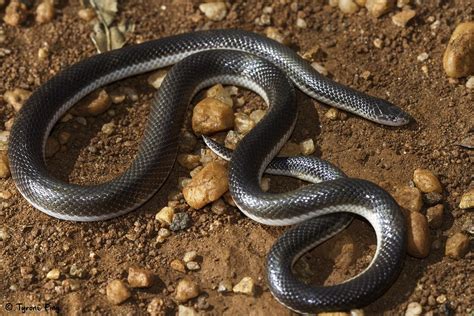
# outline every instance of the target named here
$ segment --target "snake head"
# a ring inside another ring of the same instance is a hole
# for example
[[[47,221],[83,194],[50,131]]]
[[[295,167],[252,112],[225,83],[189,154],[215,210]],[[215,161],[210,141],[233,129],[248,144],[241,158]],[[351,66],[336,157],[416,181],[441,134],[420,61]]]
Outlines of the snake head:
[[[377,119],[379,123],[390,126],[402,126],[407,124],[413,119],[410,115],[398,107],[386,101],[383,107],[378,107],[378,115],[377,113],[378,118]]]

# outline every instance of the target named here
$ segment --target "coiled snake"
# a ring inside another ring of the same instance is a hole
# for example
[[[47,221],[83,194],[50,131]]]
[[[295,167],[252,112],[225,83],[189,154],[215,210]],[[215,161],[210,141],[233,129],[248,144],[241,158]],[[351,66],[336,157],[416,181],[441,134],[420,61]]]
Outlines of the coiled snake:
[[[274,246],[268,258],[268,278],[271,291],[280,302],[293,310],[306,313],[322,310],[344,309],[368,304],[384,291],[396,277],[400,267],[405,245],[405,228],[402,215],[390,195],[372,183],[364,180],[346,178],[340,171],[323,161],[313,158],[293,158],[272,160],[292,132],[296,119],[295,91],[292,84],[315,99],[385,125],[399,126],[408,123],[408,115],[388,102],[350,89],[320,75],[306,62],[290,49],[274,41],[253,33],[237,30],[211,30],[178,35],[127,47],[88,58],[62,71],[36,90],[20,111],[11,132],[9,147],[9,158],[13,178],[19,191],[35,207],[49,215],[60,219],[78,221],[106,220],[126,213],[140,206],[156,192],[167,177],[176,157],[180,131],[188,104],[198,90],[215,83],[239,85],[254,91],[262,96],[269,106],[268,112],[258,125],[242,140],[232,154],[210,140],[206,140],[216,152],[231,161],[229,167],[229,181],[230,191],[238,207],[249,217],[264,224],[281,225],[302,224],[287,232]],[[111,181],[96,185],[86,186],[66,183],[52,177],[47,171],[43,155],[46,140],[56,121],[75,103],[90,92],[112,82],[179,62],[168,74],[154,100],[146,129],[136,157],[125,172]],[[346,227],[352,218],[349,213],[359,214],[368,220],[373,227],[377,237],[376,254],[370,266],[358,276],[341,284],[327,287],[314,287],[303,283],[291,274],[291,266],[302,253]],[[259,186],[260,178],[270,162],[269,172],[294,176],[316,183],[282,194],[264,193]]]

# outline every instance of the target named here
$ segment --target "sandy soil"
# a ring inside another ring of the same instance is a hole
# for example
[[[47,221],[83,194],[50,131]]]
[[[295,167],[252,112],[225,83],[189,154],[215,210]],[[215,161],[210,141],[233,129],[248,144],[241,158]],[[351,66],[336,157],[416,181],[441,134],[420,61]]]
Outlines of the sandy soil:
[[[460,195],[472,185],[472,151],[455,145],[474,130],[473,93],[464,86],[465,80],[448,80],[442,69],[442,55],[455,24],[473,19],[473,6],[462,0],[448,1],[434,0],[415,6],[417,15],[405,29],[394,25],[389,14],[377,19],[369,17],[365,9],[349,17],[320,1],[299,1],[298,11],[302,12],[309,27],[302,29],[295,27],[297,15],[284,0],[273,4],[272,25],[287,33],[294,49],[304,53],[316,47],[320,48],[315,60],[326,67],[331,78],[372,95],[386,98],[409,112],[417,120],[405,128],[382,127],[349,114],[346,119],[333,121],[325,117],[328,108],[299,93],[300,116],[292,141],[314,138],[317,148],[316,155],[333,162],[350,176],[371,180],[393,193],[395,187],[409,184],[415,168],[427,168],[437,174],[444,188],[445,220],[440,229],[431,230],[432,248],[428,258],[418,260],[407,255],[400,278],[381,298],[364,308],[365,314],[401,314],[410,302],[420,302],[425,312],[448,315],[472,313],[473,289],[467,282],[473,274],[472,250],[463,259],[455,260],[444,256],[444,245],[447,237],[465,228],[466,223],[472,222],[472,213],[458,209]],[[0,242],[0,303],[43,304],[47,302],[59,306],[62,312],[82,312],[102,314],[144,314],[152,297],[163,297],[167,303],[166,313],[173,314],[178,310],[172,294],[183,274],[170,268],[169,262],[182,256],[187,251],[196,250],[200,257],[201,270],[185,273],[200,285],[209,308],[201,311],[213,315],[286,315],[291,313],[271,297],[265,279],[265,256],[274,241],[284,229],[266,227],[253,222],[230,206],[224,215],[216,215],[207,207],[201,210],[190,210],[182,202],[180,207],[188,211],[193,221],[189,229],[173,233],[162,245],[155,242],[160,224],[153,219],[158,210],[167,205],[169,193],[177,189],[178,177],[189,176],[188,171],[176,164],[166,184],[152,200],[136,211],[113,220],[95,223],[73,223],[53,219],[33,208],[17,192],[11,179],[0,180],[0,191],[9,190],[14,196],[0,204],[0,225],[7,230],[9,238]],[[53,136],[65,129],[74,135],[65,148],[48,161],[49,168],[58,177],[77,183],[95,183],[110,179],[124,170],[135,155],[154,91],[146,82],[147,76],[139,76],[108,87],[110,91],[120,86],[134,87],[140,95],[137,102],[126,101],[114,107],[116,114],[113,118],[106,114],[87,119],[87,127],[73,122],[57,124]],[[90,38],[91,26],[77,17],[79,1],[59,1],[55,18],[49,24],[37,25],[32,17],[21,27],[3,26],[7,39],[2,46],[12,50],[12,54],[0,58],[0,93],[19,87],[32,91],[64,67],[96,53]],[[136,30],[129,36],[132,43],[200,29],[237,27],[262,33],[265,29],[253,22],[272,1],[234,1],[224,21],[212,23],[201,14],[196,1],[121,1],[119,15],[136,23]],[[362,270],[369,262],[375,247],[375,237],[369,225],[357,219],[347,231],[318,248],[303,259],[315,282],[327,284],[339,282]],[[114,306],[107,301],[105,290],[108,281],[115,278],[126,279],[128,266],[139,265],[155,272],[160,280],[150,289],[133,290],[132,298],[120,306]],[[60,268],[63,277],[54,284],[60,286],[73,264],[84,270],[79,289],[68,293],[46,286],[46,273],[53,268]],[[256,296],[217,293],[217,283],[226,278],[236,283],[245,276],[251,276],[257,284]],[[346,243],[354,246],[350,263],[341,267],[336,264],[338,252]],[[124,141],[117,143],[100,131],[103,124],[112,121],[117,122],[117,133]],[[16,113],[0,98],[0,127]],[[51,52],[46,60],[38,61],[37,51],[47,42]],[[272,189],[279,190],[287,187],[288,179],[272,178]],[[254,95],[241,92],[247,102],[262,103]],[[430,28],[430,16],[441,23],[435,31]],[[372,44],[375,38],[383,39],[384,47],[379,49]],[[425,62],[417,62],[417,56],[425,51],[429,57]],[[365,70],[371,73],[370,79],[361,78]],[[447,299],[441,303],[435,299],[444,294]],[[191,306],[198,304],[195,299],[185,304]],[[205,146],[200,142],[196,151]],[[292,186],[302,184],[292,180]],[[425,64],[428,72],[421,71]]]

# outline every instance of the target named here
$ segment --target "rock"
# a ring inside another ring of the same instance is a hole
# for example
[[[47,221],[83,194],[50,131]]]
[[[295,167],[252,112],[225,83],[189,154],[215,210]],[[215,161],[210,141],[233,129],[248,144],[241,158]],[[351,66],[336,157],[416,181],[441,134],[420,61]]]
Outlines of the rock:
[[[461,198],[459,206],[461,209],[465,209],[474,208],[474,188],[471,188],[471,189],[464,193]],[[0,178],[1,176],[1,171],[0,173]]]
[[[445,255],[455,259],[459,259],[463,257],[469,250],[469,243],[470,245],[469,237],[463,233],[459,232],[448,238],[446,242]]]
[[[49,55],[49,48],[47,47],[39,47],[37,55],[39,60],[41,61],[47,59]]]
[[[397,190],[394,196],[395,199],[399,205],[401,207],[413,212],[419,212],[422,207],[422,194],[418,188],[405,186]]]
[[[252,111],[249,116],[252,121],[254,121],[255,124],[259,123],[261,119],[265,116],[266,112],[266,111],[258,109],[253,111]]]
[[[147,307],[147,311],[150,316],[160,316],[165,314],[165,303],[163,299],[158,297],[154,297],[148,305]]]
[[[47,273],[46,278],[50,279],[51,280],[55,280],[59,279],[60,275],[60,270],[58,269],[53,269],[51,270]]]
[[[168,71],[163,69],[158,70],[149,75],[147,79],[148,84],[152,86],[153,88],[158,89],[161,85]]]
[[[427,218],[423,214],[416,212],[407,212],[407,251],[411,256],[419,258],[423,258],[429,255],[430,248],[430,235]]]
[[[226,104],[231,107],[233,106],[233,101],[230,93],[229,90],[223,87],[222,84],[217,84],[209,88],[206,92],[206,97],[216,99]]]
[[[260,186],[263,192],[268,192],[270,188],[271,179],[267,177],[263,177],[260,182]]]
[[[85,8],[79,10],[78,13],[79,18],[80,18],[85,21],[88,22],[92,21],[96,16],[96,15],[95,11],[91,8]]]
[[[9,25],[13,26],[17,26],[19,25],[25,21],[27,17],[27,7],[22,1],[18,0],[11,0],[9,4],[5,9],[5,13],[3,19],[4,22]]]
[[[342,12],[346,14],[352,14],[358,11],[359,9],[358,5],[352,0],[339,0],[338,6],[341,11]]]
[[[191,170],[199,166],[200,164],[200,157],[199,155],[189,154],[181,154],[177,156],[177,160],[180,165],[185,168],[189,170]]]
[[[0,191],[0,199],[7,200],[8,200],[13,196],[11,192],[8,190],[3,190],[5,191]]]
[[[422,305],[417,302],[412,302],[410,303],[409,303],[405,312],[405,316],[416,316],[421,315],[422,311]]]
[[[277,155],[277,156],[282,157],[288,157],[297,156],[301,154],[301,148],[299,144],[294,143],[290,141],[286,142],[280,151]]]
[[[235,149],[238,143],[241,139],[243,136],[240,135],[236,132],[232,130],[226,134],[224,141],[224,143],[225,147],[233,150]]]
[[[156,214],[155,219],[159,221],[161,223],[166,225],[170,225],[172,222],[175,215],[175,212],[173,208],[169,207],[164,207]]]
[[[128,271],[128,280],[127,280],[130,286],[134,288],[145,288],[153,286],[155,276],[154,276],[153,272],[150,271],[142,268],[136,267],[130,267]]]
[[[234,122],[236,132],[237,132],[243,135],[247,134],[250,130],[254,128],[256,124],[255,123],[247,114],[243,113],[235,113],[235,117]]]
[[[474,22],[466,22],[458,25],[452,34],[443,57],[443,66],[446,73],[449,77],[457,78],[474,75]]]
[[[60,144],[58,140],[52,136],[51,136],[47,138],[45,149],[45,156],[48,158],[53,157],[60,149]]]
[[[367,0],[355,0],[356,4],[360,6],[361,7],[365,7]]]
[[[317,316],[351,316],[351,314],[344,312],[321,312],[323,313],[318,313]]]
[[[335,108],[331,108],[325,113],[325,117],[329,119],[334,121],[337,120],[341,119],[341,111]]]
[[[308,139],[303,141],[299,144],[301,152],[301,153],[306,156],[313,154],[315,151],[315,147],[313,139]]]
[[[104,134],[109,135],[113,134],[115,130],[115,126],[114,122],[109,122],[104,124],[101,129]]]
[[[230,280],[226,279],[227,280],[220,281],[218,286],[217,291],[220,293],[224,293],[232,291],[233,285],[232,287],[232,282]]]
[[[78,267],[77,266],[74,262],[70,267],[69,271],[69,275],[73,277],[80,278],[84,277],[85,274],[83,269]]]
[[[426,216],[430,227],[434,229],[437,229],[441,227],[443,223],[443,220],[444,208],[443,204],[438,204],[438,205],[428,208],[426,212]]]
[[[7,151],[8,149],[8,139],[10,135],[10,132],[8,131],[0,131],[0,151]]]
[[[378,38],[377,38],[373,40],[373,43],[375,47],[379,49],[383,48],[383,44],[384,44],[382,40]]]
[[[197,257],[197,252],[195,251],[189,251],[187,252],[186,252],[183,258],[183,260],[186,264],[187,263],[191,261],[194,261]]]
[[[307,28],[307,22],[302,18],[298,17],[296,21],[296,27],[303,29]]]
[[[183,230],[191,226],[191,219],[189,215],[190,214],[184,213],[186,212],[176,213],[175,215],[172,222],[170,226],[170,230],[172,231],[176,231]]]
[[[284,36],[281,32],[279,32],[277,28],[273,27],[267,27],[265,30],[265,35],[269,38],[274,40],[284,45],[290,45],[291,43],[288,37]]]
[[[392,22],[396,25],[401,27],[405,27],[408,22],[413,18],[415,17],[416,13],[416,11],[409,9],[405,9],[392,16]]]
[[[178,305],[178,316],[198,316],[199,314],[193,307],[189,307],[182,305]]]
[[[422,192],[427,193],[433,192],[442,193],[442,187],[437,177],[430,171],[426,169],[416,169],[414,172],[413,180],[415,184]]]
[[[329,0],[329,5],[332,7],[337,7],[339,2],[339,0]]]
[[[16,112],[18,112],[21,108],[25,102],[30,96],[31,92],[27,90],[19,88],[15,88],[14,90],[10,90],[5,92],[3,96],[4,100],[10,105],[11,105]]]
[[[173,270],[184,273],[186,272],[186,268],[184,264],[181,260],[177,259],[175,259],[170,262],[170,266]]]
[[[208,135],[216,132],[228,130],[234,126],[234,115],[231,107],[223,102],[214,98],[205,98],[196,105],[193,110],[192,121],[192,129],[197,134],[201,134]]]
[[[221,215],[225,213],[227,209],[227,207],[224,201],[220,198],[219,199],[213,202],[211,206],[211,211],[216,214],[219,215]]]
[[[227,13],[227,8],[225,3],[223,2],[210,2],[206,3],[203,3],[199,5],[199,7],[200,11],[204,13],[205,16],[209,19],[213,21],[220,21],[224,19],[226,17]]]
[[[328,76],[329,73],[327,69],[319,63],[318,62],[315,62],[311,63],[311,65],[317,72],[324,76]]]
[[[8,160],[7,151],[1,150],[0,153],[0,178],[7,178],[9,177],[11,173],[10,172]]]
[[[367,0],[365,6],[370,14],[374,17],[378,18],[379,17],[386,13],[387,13],[393,8],[394,4],[394,0]]]
[[[190,261],[186,263],[186,268],[191,271],[196,271],[200,269],[200,267],[199,263],[198,263],[194,261]]]
[[[420,62],[422,62],[426,61],[429,57],[428,53],[424,52],[422,53],[417,56],[417,60]]]
[[[158,232],[157,242],[162,243],[166,240],[166,238],[170,236],[171,234],[170,230],[169,230],[165,228],[160,228]]]
[[[42,24],[50,22],[54,17],[54,1],[52,0],[43,0],[38,6],[36,10],[36,22]]]
[[[443,200],[443,195],[440,193],[435,192],[431,192],[423,195],[423,201],[430,206],[438,204]]]
[[[241,293],[249,295],[254,295],[255,289],[255,285],[253,279],[250,277],[243,277],[240,282],[236,284],[233,288],[233,292],[236,293]]]
[[[118,305],[130,298],[131,294],[130,290],[127,287],[121,280],[115,279],[117,280],[113,280],[107,285],[106,290],[107,300],[113,304]]]
[[[12,127],[14,122],[14,118],[13,117],[9,119],[5,122],[5,125],[4,123],[5,129],[6,131],[10,131]]]
[[[112,103],[111,99],[107,92],[103,89],[92,92],[81,100],[78,104],[73,107],[70,111],[73,115],[82,116],[96,116],[103,113],[108,110]]]
[[[197,283],[187,278],[182,278],[179,282],[176,288],[176,292],[175,297],[176,301],[180,303],[184,303],[193,298],[197,297],[200,293],[200,289]]]
[[[183,194],[186,201],[192,208],[198,209],[211,202],[215,201],[223,195],[228,189],[227,169],[221,163],[213,161],[208,163],[200,172],[198,172],[188,185],[183,190]]]
[[[68,291],[75,291],[79,289],[80,287],[80,281],[73,279],[67,279],[62,282],[62,284],[63,288]]]

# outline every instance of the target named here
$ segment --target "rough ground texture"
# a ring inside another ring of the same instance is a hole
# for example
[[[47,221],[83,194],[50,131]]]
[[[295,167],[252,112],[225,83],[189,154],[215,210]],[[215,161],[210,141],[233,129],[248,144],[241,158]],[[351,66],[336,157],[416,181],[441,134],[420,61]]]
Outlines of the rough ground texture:
[[[472,186],[473,152],[456,145],[474,129],[473,92],[466,88],[464,79],[449,81],[442,69],[442,55],[455,24],[473,19],[472,3],[468,1],[423,1],[415,9],[418,15],[404,28],[394,25],[389,14],[376,19],[370,17],[365,9],[348,17],[321,1],[298,1],[297,10],[307,23],[307,29],[296,28],[297,15],[286,1],[234,1],[224,21],[210,23],[199,10],[197,1],[120,1],[119,16],[135,22],[137,28],[129,37],[131,43],[199,29],[237,27],[262,33],[265,29],[254,22],[265,6],[273,6],[271,25],[287,33],[293,48],[303,53],[319,47],[314,60],[325,66],[332,78],[357,89],[389,100],[409,112],[417,121],[404,128],[383,127],[350,115],[346,119],[333,121],[323,115],[329,108],[299,94],[300,116],[292,141],[314,138],[317,148],[316,154],[338,166],[350,176],[371,180],[393,193],[395,186],[410,184],[414,168],[427,168],[437,174],[444,188],[446,212],[442,228],[431,231],[432,250],[426,259],[405,258],[404,268],[398,280],[381,298],[363,309],[366,314],[402,314],[410,302],[420,302],[424,312],[472,314],[473,290],[468,283],[473,274],[472,250],[462,259],[455,260],[444,256],[444,245],[448,237],[472,224],[472,213],[458,208],[460,196]],[[194,250],[199,254],[201,270],[185,273],[200,285],[202,295],[210,306],[201,312],[217,315],[224,314],[286,315],[291,313],[271,297],[265,279],[265,256],[274,241],[284,229],[266,227],[253,222],[230,206],[224,215],[213,214],[209,208],[194,210],[182,204],[193,220],[190,228],[174,233],[162,244],[155,242],[160,225],[155,219],[156,212],[167,205],[169,192],[177,189],[179,177],[189,177],[189,172],[177,164],[167,183],[151,201],[136,211],[113,220],[95,223],[75,223],[56,220],[31,207],[17,192],[11,179],[0,180],[0,191],[9,190],[13,196],[0,202],[0,224],[8,236],[0,245],[0,303],[3,309],[6,303],[30,305],[50,303],[60,308],[62,312],[93,312],[103,314],[145,314],[151,298],[160,297],[167,301],[166,313],[175,314],[178,305],[173,300],[175,287],[184,274],[169,268],[173,259],[181,259],[186,251]],[[95,183],[110,179],[125,169],[133,158],[142,133],[154,89],[147,84],[145,75],[108,87],[110,91],[119,86],[134,87],[140,95],[137,102],[126,101],[113,107],[116,114],[113,118],[106,114],[87,119],[87,126],[71,122],[58,124],[53,134],[65,129],[73,135],[66,148],[47,161],[50,169],[58,177],[77,183]],[[78,17],[79,1],[60,1],[52,22],[38,26],[30,16],[22,27],[3,26],[7,39],[1,46],[12,50],[11,54],[0,58],[0,95],[19,86],[32,91],[64,67],[96,53],[89,36],[92,27]],[[347,231],[310,253],[300,265],[318,285],[341,282],[367,266],[375,248],[375,238],[368,224],[356,220]],[[149,289],[132,290],[132,297],[120,306],[109,304],[105,294],[106,284],[113,279],[126,280],[128,267],[138,265],[155,272],[159,280]],[[245,276],[251,276],[258,286],[254,296],[217,293],[217,284],[227,278],[235,284]],[[16,113],[0,98],[0,127]],[[118,125],[114,135],[108,136],[101,132],[102,125],[113,120]],[[80,288],[65,292],[61,281],[76,278]],[[45,274],[53,268],[61,269],[60,279],[51,284]],[[288,179],[272,178],[272,189],[284,191]],[[51,54],[44,60],[38,60],[37,51],[47,42]],[[254,95],[240,92],[247,102],[262,104]],[[338,248],[350,253],[348,263],[341,259]],[[83,270],[83,275],[70,276],[73,265]],[[383,39],[383,48],[373,47],[375,38]],[[436,30],[430,28],[429,19],[441,22]],[[421,63],[416,57],[425,51],[429,58]],[[184,305],[203,307],[195,298]],[[372,75],[366,80],[362,74],[367,71]]]

